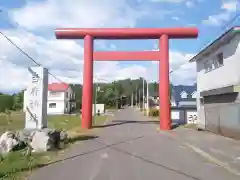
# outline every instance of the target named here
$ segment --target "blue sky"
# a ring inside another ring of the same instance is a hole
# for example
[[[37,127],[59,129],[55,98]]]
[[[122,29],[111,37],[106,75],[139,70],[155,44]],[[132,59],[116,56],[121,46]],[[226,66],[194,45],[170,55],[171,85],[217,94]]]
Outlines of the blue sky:
[[[196,78],[195,68],[195,64],[186,64],[190,57],[197,53],[206,43],[215,38],[227,29],[221,30],[221,27],[239,12],[239,0],[129,0],[81,0],[77,1],[65,0],[12,0],[10,1],[0,1],[0,30],[10,37],[15,42],[21,47],[58,77],[69,83],[83,81],[81,76],[83,57],[82,41],[64,41],[56,40],[54,34],[54,29],[58,27],[147,27],[199,27],[199,38],[188,40],[170,40],[170,69],[179,69],[171,75],[171,80],[176,84],[189,84],[194,82]],[[22,88],[27,85],[27,76],[26,67],[32,65],[30,61],[20,53],[2,37],[0,37],[0,44],[4,45],[3,49],[0,53],[0,69],[4,74],[4,78],[0,76],[0,90],[5,91],[14,91]],[[99,79],[103,79],[107,81],[130,77],[135,78],[143,76],[150,81],[158,80],[158,64],[150,62],[100,62],[95,67],[95,77]],[[120,41],[95,41],[95,50],[149,50],[156,49],[157,40],[122,40]],[[15,83],[10,87],[6,87],[7,83],[17,77],[20,78],[22,83],[13,81]],[[228,27],[239,24],[239,20],[237,20]]]

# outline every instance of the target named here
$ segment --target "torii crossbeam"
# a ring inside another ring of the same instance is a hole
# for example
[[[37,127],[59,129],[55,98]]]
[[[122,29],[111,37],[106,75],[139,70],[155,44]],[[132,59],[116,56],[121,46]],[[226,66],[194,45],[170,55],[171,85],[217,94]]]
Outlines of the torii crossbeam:
[[[198,38],[198,28],[59,28],[55,31],[57,39],[84,39],[84,79],[83,83],[82,106],[82,127],[87,129],[91,128],[92,124],[92,108],[93,76],[93,60],[100,61],[117,61],[121,60],[130,61],[134,60],[139,61],[160,61],[159,66],[159,93],[160,101],[159,105],[160,109],[160,130],[170,130],[171,128],[170,102],[169,95],[169,39],[192,38]],[[159,51],[126,52],[94,52],[93,41],[95,39],[159,39]]]

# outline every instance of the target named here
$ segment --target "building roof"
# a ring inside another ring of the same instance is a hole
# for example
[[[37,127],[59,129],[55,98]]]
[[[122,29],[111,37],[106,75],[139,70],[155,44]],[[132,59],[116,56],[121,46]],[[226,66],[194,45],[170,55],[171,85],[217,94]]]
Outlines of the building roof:
[[[218,49],[221,45],[233,37],[238,33],[240,33],[240,26],[236,26],[234,27],[233,27],[224,33],[211,43],[206,47],[204,48],[197,54],[192,58],[188,61],[190,62],[194,62],[199,60],[202,56],[210,53],[214,50]]]
[[[51,91],[62,92],[67,91],[67,90],[69,87],[69,85],[64,83],[51,83],[53,84],[48,84],[48,90]]]
[[[176,102],[185,101],[196,101],[196,98],[192,98],[192,94],[197,91],[197,85],[195,84],[190,86],[184,85],[173,86],[172,93],[172,100],[175,100]],[[186,92],[188,94],[187,97],[188,98],[182,98],[181,95],[182,92]]]
[[[172,86],[172,98],[170,99],[177,101],[175,102],[184,101],[196,101],[196,99],[191,97],[192,93],[193,93],[197,91],[197,87],[196,83],[193,85],[184,85]],[[159,93],[157,92],[150,92],[149,95],[153,97],[158,97],[159,95]],[[183,99],[181,97],[181,93],[185,91],[188,95],[188,97]]]

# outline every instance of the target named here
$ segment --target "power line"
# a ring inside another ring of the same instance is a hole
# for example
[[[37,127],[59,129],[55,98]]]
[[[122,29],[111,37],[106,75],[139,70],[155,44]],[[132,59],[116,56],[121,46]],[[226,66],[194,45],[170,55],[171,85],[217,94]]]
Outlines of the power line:
[[[22,53],[26,56],[33,62],[38,66],[41,66],[41,64],[39,63],[27,53],[16,44],[8,37],[2,32],[0,30],[0,34],[5,38],[14,46]],[[48,74],[52,76],[54,78],[60,82],[64,83],[66,83],[54,75],[50,72],[48,70]]]
[[[223,32],[221,31],[225,31],[227,27],[228,27],[236,21],[240,17],[240,13],[238,13],[226,23],[221,27],[218,33],[219,34]],[[189,64],[189,62],[187,62],[182,64],[177,68],[175,69],[170,71],[169,74],[171,74],[175,71],[179,69],[184,65]],[[211,40],[206,42],[205,42],[201,48],[200,47],[198,51],[202,51],[200,50],[202,49],[208,44],[213,41]]]
[[[0,34],[5,38],[14,46],[22,53],[26,56],[37,65],[40,66],[42,65],[39,63],[27,53],[15,43],[6,35],[2,32],[0,30]],[[48,74],[50,75],[57,80],[62,83],[63,83],[67,84],[66,83],[54,75],[50,72],[48,70]],[[16,27],[11,23],[9,21],[8,24],[14,28],[15,28],[19,28],[19,25],[15,22],[16,23]],[[0,13],[4,12],[1,7],[0,12]]]
[[[39,66],[41,66],[41,64],[40,64],[36,61],[24,51],[17,45],[9,38],[3,33],[0,31],[0,34],[4,37],[13,45],[22,53],[26,56],[36,64]]]
[[[26,56],[37,65],[40,66],[42,65],[39,63],[27,53],[16,44],[8,37],[2,32],[0,30],[0,34],[4,37],[13,45],[22,53]],[[48,70],[48,74],[50,75],[54,78],[60,82],[64,83],[66,83],[54,75],[50,72]]]

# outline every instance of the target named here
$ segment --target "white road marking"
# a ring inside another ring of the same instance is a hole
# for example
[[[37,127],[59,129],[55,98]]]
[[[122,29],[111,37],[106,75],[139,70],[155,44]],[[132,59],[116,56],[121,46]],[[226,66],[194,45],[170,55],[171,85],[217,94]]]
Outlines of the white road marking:
[[[202,156],[211,162],[229,171],[230,173],[240,176],[240,172],[238,172],[238,170],[231,168],[228,163],[224,162],[223,162],[212,156],[206,152],[190,144],[186,143],[183,144],[188,147],[194,151],[195,152]]]
[[[105,153],[101,155],[102,160],[103,159],[107,159],[109,157],[107,153]]]
[[[103,160],[109,157],[107,153],[103,153],[105,154],[101,154],[99,161],[96,162],[98,163],[94,163],[95,167],[93,170],[93,172],[91,174],[90,180],[92,180],[96,179],[98,175],[101,171],[102,166],[103,168],[103,163],[104,161]]]

